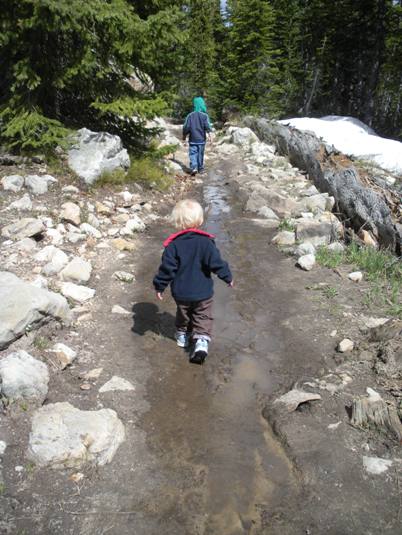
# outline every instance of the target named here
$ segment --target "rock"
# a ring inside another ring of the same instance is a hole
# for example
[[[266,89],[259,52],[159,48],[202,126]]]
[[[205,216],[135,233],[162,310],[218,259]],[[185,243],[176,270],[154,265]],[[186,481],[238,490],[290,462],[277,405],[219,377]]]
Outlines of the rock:
[[[84,241],[86,238],[85,234],[84,234],[69,232],[68,234],[67,232],[66,238],[69,242],[75,244],[81,241]]]
[[[309,242],[304,242],[299,244],[295,250],[294,255],[300,257],[300,256],[309,255],[315,255],[316,250],[314,246],[314,245]]]
[[[25,238],[15,243],[14,247],[19,250],[27,253],[31,253],[37,249],[38,245],[36,241],[30,238]]]
[[[50,175],[45,175],[41,176],[37,175],[28,175],[25,179],[25,186],[30,189],[32,193],[38,195],[46,193],[50,184],[59,182],[55,178]]]
[[[313,185],[311,186],[300,193],[304,196],[308,196],[307,197],[319,194],[320,193],[317,188]]]
[[[125,213],[121,213],[114,217],[113,218],[113,223],[118,224],[124,224],[128,222],[130,218],[129,214]]]
[[[384,342],[389,341],[395,338],[398,339],[402,334],[402,320],[394,318],[385,322],[381,325],[377,327],[371,329],[369,338],[371,342]]]
[[[328,222],[321,222],[313,220],[304,219],[302,220],[298,220],[296,227],[296,236],[298,241],[307,241],[311,243],[315,246],[325,245],[329,244],[332,239],[334,232],[333,225]]]
[[[3,455],[5,451],[7,446],[6,442],[2,441],[0,441],[0,456],[2,456]]]
[[[35,412],[32,422],[32,428],[29,438],[28,458],[40,466],[48,466],[54,468],[68,468],[79,467],[89,462],[102,466],[110,462],[113,458],[120,444],[124,441],[125,435],[124,426],[117,416],[116,412],[110,409],[104,409],[96,411],[83,411],[76,408],[67,402],[46,405]]]
[[[262,206],[259,210],[258,208],[257,214],[265,218],[279,221],[279,218],[272,209],[266,206]]]
[[[359,282],[362,280],[363,276],[362,272],[358,271],[357,272],[353,272],[348,275],[348,278],[354,282]]]
[[[64,267],[68,262],[68,256],[60,249],[52,245],[45,247],[38,253],[33,258],[39,262],[48,262],[42,269],[43,273],[49,276],[59,273]]]
[[[251,129],[247,127],[243,128],[235,127],[230,127],[227,132],[230,134],[232,143],[240,147],[246,147],[250,145],[255,142],[258,142],[259,140],[255,133]]]
[[[392,460],[385,459],[377,457],[371,457],[363,456],[363,466],[365,470],[369,473],[374,475],[378,475],[383,473],[387,471],[393,464]]]
[[[72,316],[67,302],[65,298],[58,294],[37,288],[26,282],[20,279],[12,273],[4,272],[0,272],[0,350],[5,348],[11,343],[24,334],[28,328],[33,329],[52,319],[60,320],[69,325]]]
[[[114,376],[98,390],[101,393],[112,391],[130,391],[135,390],[135,387],[128,381],[124,379],[117,376]]]
[[[86,373],[82,376],[83,379],[88,381],[89,380],[95,380],[99,378],[103,370],[103,368],[95,368]]]
[[[122,271],[118,271],[113,273],[113,277],[117,280],[124,282],[130,283],[134,281],[135,280],[135,276],[133,274],[126,272]]]
[[[297,389],[294,389],[274,400],[274,404],[284,404],[288,412],[295,411],[300,404],[310,401],[316,400],[320,400],[321,396],[318,394],[307,392],[302,391]]]
[[[79,226],[81,222],[81,218],[80,213],[81,212],[80,208],[77,204],[70,202],[66,202],[61,206],[62,210],[60,214],[61,219],[76,226]]]
[[[10,204],[8,207],[8,210],[19,210],[23,211],[23,210],[27,211],[32,210],[32,202],[28,194],[25,194],[24,196]]]
[[[63,235],[59,230],[55,229],[48,229],[46,232],[47,237],[50,238],[52,245],[56,245],[54,246],[60,245],[63,243],[64,239]]]
[[[124,207],[131,207],[133,204],[134,195],[132,194],[128,191],[121,191],[123,192],[119,192],[118,195],[120,198],[120,202],[119,204]]]
[[[62,369],[64,369],[69,365],[75,360],[77,356],[77,352],[73,350],[64,344],[62,343],[56,343],[51,350],[52,353],[54,353]]]
[[[125,226],[124,228],[120,230],[120,234],[123,235],[130,235],[134,233],[135,232],[140,232],[144,231],[146,227],[144,223],[138,216],[134,215],[134,217],[133,217],[127,221]]]
[[[318,193],[320,194],[310,196],[305,198],[298,203],[299,209],[305,211],[310,211],[314,213],[321,211],[330,211],[333,209],[335,202],[334,198],[329,196],[328,193]]]
[[[79,194],[80,191],[76,186],[70,185],[66,186],[65,185],[62,189],[62,192],[68,194]]]
[[[344,353],[352,351],[354,348],[354,343],[352,340],[345,338],[338,344],[337,351],[341,353]]]
[[[272,243],[273,243],[279,246],[287,246],[294,245],[296,240],[295,233],[290,231],[281,231],[272,239]]]
[[[20,350],[10,354],[0,360],[0,394],[10,399],[31,398],[36,398],[42,403],[46,397],[48,390],[49,374],[46,364],[34,358],[25,351]]]
[[[178,176],[184,176],[185,172],[182,166],[178,163],[174,161],[170,160],[168,160],[165,165],[165,169],[167,173],[172,174]]]
[[[112,171],[118,168],[122,168],[127,169],[130,165],[130,159],[126,149],[124,150],[120,137],[103,132],[93,132],[85,128],[77,131],[76,144],[68,151],[68,164],[80,178],[84,180],[86,184],[91,185],[104,172]]]
[[[112,243],[115,248],[121,251],[133,251],[135,248],[135,244],[126,240],[121,238],[117,238],[117,239],[112,240]]]
[[[39,275],[38,277],[37,277],[32,281],[29,283],[35,287],[45,289],[47,290],[48,288],[48,283],[47,279]]]
[[[87,235],[94,237],[94,238],[99,239],[102,237],[102,233],[98,230],[88,223],[82,223],[80,226],[80,230]]]
[[[99,215],[111,215],[113,212],[113,210],[109,207],[104,204],[100,203],[101,202],[96,202],[95,205],[96,210]]]
[[[363,229],[358,233],[359,238],[363,241],[365,245],[375,248],[378,248],[378,244],[374,237],[373,237],[371,233]]]
[[[332,251],[333,252],[340,253],[344,252],[345,248],[345,247],[342,243],[338,242],[332,242],[327,246],[328,250]]]
[[[45,227],[43,223],[40,219],[28,218],[23,218],[18,221],[7,226],[3,227],[1,233],[3,237],[9,238],[15,241],[20,240],[24,238],[31,237],[35,237],[41,235],[45,231]]]
[[[22,188],[24,184],[24,179],[22,176],[18,175],[10,175],[2,178],[1,182],[2,182],[3,189],[7,191],[19,192]]]
[[[77,285],[73,283],[69,282],[64,282],[61,287],[61,291],[64,296],[73,300],[80,303],[83,303],[93,298],[95,294],[95,290],[84,286]]]
[[[302,269],[306,271],[311,271],[314,266],[316,262],[315,255],[313,254],[308,254],[300,257],[297,261],[297,265]]]
[[[86,261],[79,257],[74,257],[60,273],[60,277],[64,280],[69,280],[74,282],[81,283],[88,282],[90,278],[92,270],[91,263]]]
[[[96,229],[100,227],[100,222],[98,218],[92,213],[91,212],[88,216],[87,221],[93,228],[97,228]]]
[[[131,315],[131,312],[118,305],[114,305],[112,308],[112,313],[114,314],[127,315]]]
[[[246,211],[257,212],[263,207],[267,206],[273,210],[281,217],[285,217],[292,213],[297,204],[295,200],[263,187],[258,188],[254,187],[252,193],[248,195],[248,198],[245,207]]]

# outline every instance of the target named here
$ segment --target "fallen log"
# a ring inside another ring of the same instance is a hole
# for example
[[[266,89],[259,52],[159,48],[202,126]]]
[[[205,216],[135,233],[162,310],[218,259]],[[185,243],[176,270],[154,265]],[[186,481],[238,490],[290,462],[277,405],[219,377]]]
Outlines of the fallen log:
[[[352,227],[357,234],[362,230],[371,231],[382,248],[386,248],[399,253],[401,246],[400,226],[393,220],[389,196],[373,189],[367,185],[367,180],[363,180],[349,158],[341,154],[332,147],[322,142],[312,132],[303,132],[270,120],[252,117],[246,117],[243,122],[247,126],[253,129],[261,140],[275,145],[279,153],[288,157],[291,164],[308,173],[310,178],[321,192],[325,192],[334,197],[336,202],[334,211],[342,217],[346,225]]]

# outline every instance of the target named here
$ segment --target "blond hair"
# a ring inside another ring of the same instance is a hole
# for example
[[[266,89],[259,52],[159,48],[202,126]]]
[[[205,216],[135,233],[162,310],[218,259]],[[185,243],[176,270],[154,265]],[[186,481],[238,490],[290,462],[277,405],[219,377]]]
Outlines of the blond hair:
[[[197,201],[190,199],[185,199],[178,202],[175,206],[170,217],[170,220],[175,227],[182,230],[190,228],[196,228],[202,225],[204,219],[203,210],[201,206]]]

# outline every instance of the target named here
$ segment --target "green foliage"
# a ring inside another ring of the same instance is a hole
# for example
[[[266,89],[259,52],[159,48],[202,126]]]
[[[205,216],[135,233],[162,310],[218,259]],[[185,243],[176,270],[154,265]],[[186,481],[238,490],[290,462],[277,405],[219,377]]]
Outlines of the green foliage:
[[[39,350],[44,350],[49,348],[50,346],[50,342],[49,338],[45,337],[46,336],[37,335],[34,340],[33,343],[34,347]]]
[[[57,146],[67,147],[66,137],[69,131],[58,121],[47,118],[34,109],[30,111],[25,109],[21,109],[13,110],[7,107],[0,112],[0,143],[10,150],[16,150],[28,153],[49,153]]]
[[[174,181],[170,175],[164,171],[159,161],[149,157],[144,157],[133,160],[131,165],[127,172],[121,169],[117,169],[110,172],[104,172],[96,182],[96,187],[100,186],[109,185],[120,186],[129,183],[138,183],[148,188],[155,189],[159,191],[164,191],[173,185]]]
[[[325,267],[333,269],[337,267],[342,264],[345,260],[345,256],[344,252],[340,252],[331,250],[324,246],[319,248],[316,252],[316,261],[321,265]]]
[[[292,232],[295,231],[295,223],[289,219],[285,218],[283,219],[282,219],[278,226],[278,230],[283,231],[288,231]]]

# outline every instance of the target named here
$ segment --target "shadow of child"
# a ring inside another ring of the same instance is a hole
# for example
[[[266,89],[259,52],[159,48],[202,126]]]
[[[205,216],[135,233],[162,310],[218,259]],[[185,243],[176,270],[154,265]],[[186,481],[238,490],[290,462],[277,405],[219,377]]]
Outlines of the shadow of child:
[[[170,339],[175,340],[175,317],[167,312],[159,312],[159,308],[156,304],[147,302],[135,303],[132,308],[133,316],[133,325],[131,331],[142,336],[149,331]]]

